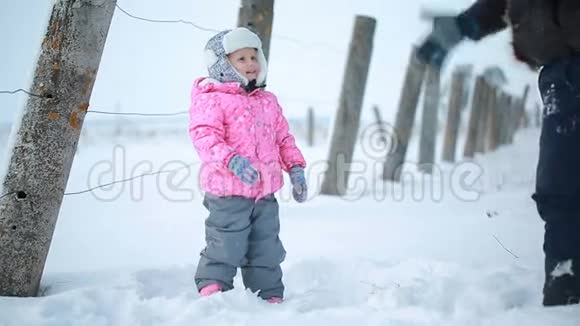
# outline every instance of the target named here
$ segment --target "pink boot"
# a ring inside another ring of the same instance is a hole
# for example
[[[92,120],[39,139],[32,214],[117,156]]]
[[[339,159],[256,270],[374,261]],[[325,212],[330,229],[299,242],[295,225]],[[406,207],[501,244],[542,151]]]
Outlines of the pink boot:
[[[279,297],[271,297],[267,299],[266,300],[266,301],[272,304],[281,304],[283,301],[283,299]]]
[[[199,292],[202,297],[204,297],[209,296],[218,292],[221,292],[223,289],[220,285],[216,283],[212,283],[212,284],[207,285],[200,290]]]

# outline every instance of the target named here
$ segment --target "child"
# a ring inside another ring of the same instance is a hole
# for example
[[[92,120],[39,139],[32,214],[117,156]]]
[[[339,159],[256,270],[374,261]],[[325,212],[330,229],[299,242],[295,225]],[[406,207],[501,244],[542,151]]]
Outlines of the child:
[[[233,281],[237,268],[241,267],[244,285],[263,299],[273,303],[282,303],[284,289],[280,264],[284,260],[286,252],[279,238],[279,208],[274,193],[282,187],[283,181],[282,170],[288,172],[293,186],[293,198],[300,203],[308,197],[304,174],[305,161],[291,134],[288,125],[274,94],[263,90],[267,72],[267,65],[258,36],[244,27],[218,33],[209,40],[205,48],[209,78],[199,78],[194,82],[190,115],[190,134],[195,148],[202,162],[200,177],[202,189],[206,192],[203,204],[210,211],[206,223],[206,247],[202,252],[195,278],[196,285],[201,295],[206,296],[233,288]]]

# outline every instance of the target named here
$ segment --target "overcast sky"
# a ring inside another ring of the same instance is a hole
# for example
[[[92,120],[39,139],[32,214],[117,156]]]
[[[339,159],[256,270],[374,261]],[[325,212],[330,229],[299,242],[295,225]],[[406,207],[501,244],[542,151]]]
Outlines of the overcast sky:
[[[401,83],[411,47],[423,37],[428,30],[428,24],[419,20],[419,11],[421,7],[448,8],[454,13],[473,2],[469,0],[425,1],[357,0],[275,0],[273,38],[271,43],[268,88],[277,94],[288,116],[304,116],[308,106],[313,106],[320,115],[333,115],[342,83],[344,66],[354,18],[356,14],[370,15],[377,19],[375,43],[365,99],[364,114],[369,114],[371,105],[378,104],[386,120],[393,120],[399,98]],[[164,24],[143,22],[130,18],[117,9],[112,22],[91,101],[91,109],[108,111],[155,112],[173,112],[187,110],[191,85],[195,78],[206,74],[202,53],[203,46],[212,33],[201,31],[185,24]],[[31,76],[52,5],[50,0],[0,0],[0,45],[0,90],[10,90],[30,87]],[[209,28],[222,29],[235,27],[240,0],[119,0],[117,4],[134,15],[155,19],[184,19]],[[477,71],[495,63],[506,69],[510,81],[509,89],[516,94],[521,94],[525,83],[533,84],[532,99],[535,95],[535,74],[512,58],[509,33],[505,32],[477,44],[467,43],[457,49],[447,64],[448,68],[460,63],[475,63]],[[8,122],[14,119],[16,111],[25,104],[25,95],[0,95],[0,122]],[[301,40],[297,44],[287,38]]]

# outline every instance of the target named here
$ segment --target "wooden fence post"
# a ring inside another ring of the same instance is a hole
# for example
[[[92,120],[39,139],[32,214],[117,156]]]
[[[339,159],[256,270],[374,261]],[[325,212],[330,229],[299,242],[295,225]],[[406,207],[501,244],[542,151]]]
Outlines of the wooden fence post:
[[[500,120],[500,114],[501,114],[499,106],[500,106],[502,94],[500,90],[495,85],[490,85],[490,97],[489,108],[490,112],[489,116],[488,133],[489,136],[488,141],[488,150],[493,151],[497,149],[499,145],[500,127],[501,127]]]
[[[311,107],[308,108],[307,125],[307,138],[308,146],[313,147],[315,142],[315,120],[314,109]]]
[[[408,146],[412,132],[417,106],[426,69],[426,64],[419,60],[416,55],[416,51],[414,48],[411,53],[402,90],[397,114],[395,123],[396,141],[397,146],[387,154],[387,156],[383,171],[383,180],[400,181],[401,171],[406,155]]]
[[[476,79],[471,106],[471,113],[469,121],[468,132],[467,138],[464,149],[464,157],[469,158],[473,158],[476,150],[476,143],[478,134],[479,120],[481,116],[484,87],[485,80],[483,76],[478,76]]]
[[[451,81],[451,89],[447,120],[444,140],[442,158],[444,161],[451,162],[455,162],[455,155],[457,144],[457,139],[461,118],[461,113],[466,91],[466,83],[469,71],[464,68],[454,70]]]
[[[238,17],[238,27],[245,27],[256,33],[262,41],[262,46],[264,54],[267,60],[269,59],[269,53],[272,30],[274,5],[274,0],[242,0]]]
[[[516,113],[516,130],[520,129],[522,127],[526,128],[527,126],[526,104],[530,88],[530,86],[526,85],[524,89],[524,92],[519,102]]]
[[[356,16],[349,52],[348,63],[345,70],[341,95],[334,128],[328,160],[329,166],[325,173],[321,189],[321,194],[332,195],[344,195],[348,187],[349,170],[359,129],[361,111],[372,53],[374,36],[376,25],[376,19],[366,16]]]
[[[508,144],[512,144],[515,134],[519,128],[520,124],[521,118],[520,110],[522,106],[521,102],[522,102],[521,98],[512,97],[514,98],[510,106],[510,119],[508,127],[508,138],[507,140]]]
[[[511,95],[505,93],[503,100],[499,108],[501,113],[500,118],[501,116],[500,140],[500,145],[504,145],[508,144],[509,137],[509,133],[511,108],[513,99]]]
[[[19,126],[12,131],[14,142],[9,154],[8,170],[1,183],[1,194],[7,195],[0,199],[0,296],[36,296],[54,231],[84,119],[87,110],[109,28],[117,0],[104,0],[98,5],[90,0],[58,0],[53,3],[51,16],[38,59],[30,91],[41,96],[32,96],[28,98]]]
[[[490,112],[490,108],[491,96],[490,94],[491,90],[490,81],[484,78],[482,86],[482,91],[480,104],[481,106],[479,114],[480,116],[478,122],[476,141],[475,153],[485,153],[487,145],[488,135],[488,125]]]
[[[373,110],[375,117],[375,122],[377,125],[380,134],[379,141],[383,142],[383,144],[386,144],[388,140],[387,139],[387,133],[384,127],[384,123],[385,123],[383,120],[378,106],[374,105],[376,106],[373,106]]]
[[[431,174],[433,171],[433,167],[435,159],[435,152],[438,124],[438,108],[440,100],[440,69],[434,66],[428,66],[426,74],[422,120],[420,141],[419,164],[419,170],[425,173]]]

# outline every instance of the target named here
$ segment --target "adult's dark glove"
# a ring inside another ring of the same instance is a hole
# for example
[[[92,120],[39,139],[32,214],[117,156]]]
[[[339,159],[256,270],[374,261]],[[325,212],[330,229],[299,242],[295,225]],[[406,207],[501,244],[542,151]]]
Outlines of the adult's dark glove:
[[[419,47],[417,54],[418,58],[424,62],[439,67],[442,65],[449,51],[462,41],[464,37],[461,32],[460,28],[458,24],[458,20],[456,16],[435,15],[429,14],[423,14],[423,17],[433,20],[433,30]]]

